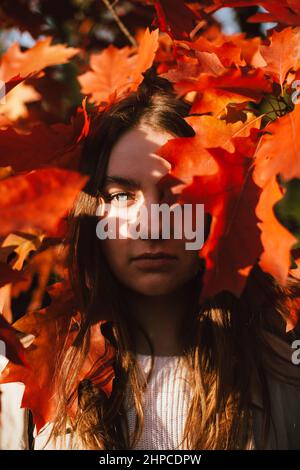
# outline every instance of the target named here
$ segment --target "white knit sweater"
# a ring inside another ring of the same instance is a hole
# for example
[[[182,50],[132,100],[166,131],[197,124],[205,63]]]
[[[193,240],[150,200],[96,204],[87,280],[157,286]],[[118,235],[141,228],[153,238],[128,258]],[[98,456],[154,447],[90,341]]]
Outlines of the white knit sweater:
[[[155,356],[153,375],[151,377],[143,396],[144,416],[144,425],[142,434],[134,449],[152,449],[163,450],[188,449],[181,441],[183,436],[184,427],[192,394],[188,372],[187,368],[183,365],[182,356]],[[138,354],[137,358],[143,371],[147,374],[150,368],[151,362],[151,356],[147,355]],[[135,421],[135,410],[133,406],[127,412],[130,433],[133,433]]]

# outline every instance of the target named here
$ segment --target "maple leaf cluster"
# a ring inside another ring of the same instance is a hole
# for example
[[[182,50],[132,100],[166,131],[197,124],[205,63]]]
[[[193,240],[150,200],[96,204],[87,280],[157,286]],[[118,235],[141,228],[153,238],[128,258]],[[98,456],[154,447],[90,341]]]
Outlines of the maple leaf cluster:
[[[170,82],[178,95],[190,102],[191,108],[186,120],[194,129],[195,137],[171,139],[159,150],[159,154],[171,163],[172,169],[168,176],[181,203],[203,203],[212,220],[208,238],[198,254],[206,261],[200,301],[226,290],[239,297],[245,287],[249,274],[256,263],[284,286],[290,276],[300,280],[299,234],[291,230],[278,216],[297,192],[294,186],[300,178],[300,108],[295,102],[295,83],[300,77],[300,10],[296,0],[258,2],[266,11],[250,20],[279,22],[267,37],[247,37],[245,33],[225,35],[212,15],[221,7],[252,7],[255,2],[210,0],[200,2],[136,0],[133,5],[152,9],[153,15],[148,28],[142,30],[138,24],[133,35],[124,29],[126,38],[135,42],[120,48],[112,44],[88,54],[83,46],[74,48],[54,41],[50,36],[37,40],[34,46],[23,51],[17,43],[10,46],[0,59],[0,78],[2,85],[0,112],[0,304],[1,311],[0,338],[6,342],[9,362],[1,375],[1,383],[20,381],[26,384],[22,406],[31,409],[38,430],[53,417],[56,406],[56,397],[54,388],[55,360],[52,348],[71,347],[76,334],[73,326],[80,321],[74,296],[70,289],[65,266],[64,221],[76,198],[87,182],[87,177],[78,172],[78,163],[82,144],[89,131],[89,109],[100,111],[138,89],[149,69]],[[49,122],[29,113],[29,103],[43,99],[39,84],[49,69],[68,63],[76,64],[78,86],[81,90],[82,106],[76,106],[70,122]],[[113,365],[114,349],[102,334],[100,322],[92,327],[91,349],[78,377],[78,381],[91,376],[99,357],[103,363],[102,375],[92,378],[108,397],[112,390],[114,375]],[[26,313],[12,325],[11,299],[29,289],[36,274],[39,280]],[[293,327],[298,320],[298,308],[292,303]],[[49,286],[50,274],[54,272],[61,281]],[[43,300],[46,290],[51,298],[50,306],[43,307]],[[30,335],[34,338],[26,348],[20,339]]]
[[[18,44],[14,44],[3,54],[0,64],[0,75],[4,90],[0,112],[0,217],[1,221],[0,236],[0,301],[1,311],[0,338],[4,343],[9,361],[1,375],[1,383],[20,381],[26,384],[21,406],[32,410],[37,431],[50,420],[56,408],[54,378],[57,357],[53,352],[53,347],[58,354],[63,345],[71,346],[76,336],[71,328],[78,315],[74,295],[70,288],[64,262],[65,253],[62,241],[65,231],[64,221],[73,205],[79,192],[87,182],[88,177],[79,173],[77,169],[82,142],[88,131],[89,123],[84,100],[69,124],[23,121],[29,89],[32,97],[34,88],[24,83],[29,79],[39,80],[44,68],[66,62],[80,51],[61,44],[51,45],[51,38],[40,39],[29,51],[22,52]],[[101,322],[92,328],[91,349],[78,377],[83,380],[93,371],[94,363],[101,360],[105,366],[101,376],[94,379],[108,396],[111,391],[113,376],[112,362],[113,350],[105,341],[100,328]],[[26,314],[12,324],[11,298],[29,289],[36,273],[39,279]],[[55,273],[62,280],[47,288],[51,272]],[[50,306],[41,308],[46,290],[51,299]],[[15,108],[16,103],[22,104],[19,115]]]

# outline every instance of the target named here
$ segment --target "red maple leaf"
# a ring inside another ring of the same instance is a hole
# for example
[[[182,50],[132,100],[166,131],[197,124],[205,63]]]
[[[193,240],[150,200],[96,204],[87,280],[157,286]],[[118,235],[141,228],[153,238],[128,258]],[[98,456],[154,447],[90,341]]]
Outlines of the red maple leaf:
[[[159,150],[159,154],[173,165],[171,176],[184,182],[192,179],[192,183],[180,188],[180,203],[204,204],[204,210],[212,216],[210,233],[199,254],[207,262],[203,280],[203,288],[201,292],[201,300],[214,295],[223,290],[229,290],[239,297],[244,287],[250,270],[258,260],[263,250],[260,238],[260,230],[257,225],[259,221],[255,213],[261,190],[253,181],[251,169],[252,159],[241,152],[244,146],[251,148],[253,153],[255,148],[249,138],[236,139],[237,148],[234,153],[229,153],[221,148],[199,150],[198,143],[193,153],[190,150],[193,138],[179,138],[171,140]],[[174,166],[174,153],[177,162],[181,162],[179,167]],[[209,151],[210,157],[206,157]]]
[[[169,34],[172,39],[187,39],[196,25],[196,23],[202,19],[201,15],[194,9],[191,9],[183,0],[154,0],[154,5],[156,10],[157,18],[152,25],[159,26],[160,30]]]
[[[60,218],[63,217],[72,206],[78,193],[88,179],[88,177],[72,171],[54,168],[46,168],[32,171],[28,173],[10,177],[0,181],[0,216],[1,220],[0,235],[5,235],[13,231],[30,229],[34,228],[39,230],[46,231],[55,229]]]
[[[86,111],[84,99],[82,108],[78,108],[76,115],[73,117],[70,124],[58,123],[50,126],[41,122],[35,125],[30,129],[26,130],[20,130],[12,126],[0,130],[0,145],[1,149],[0,162],[0,166],[11,166],[17,172],[26,171],[48,166],[52,166],[77,170],[80,156],[82,138],[86,136],[89,128],[89,119]]]
[[[78,322],[79,316],[75,298],[72,290],[66,281],[52,285],[49,290],[52,300],[49,306],[38,311],[32,311],[26,314],[13,325],[20,332],[26,335],[30,334],[35,337],[32,343],[25,350],[25,357],[30,366],[29,370],[23,366],[9,362],[1,374],[0,383],[20,382],[25,384],[25,389],[22,401],[21,407],[28,408],[32,411],[37,432],[47,423],[52,421],[56,411],[58,396],[55,379],[57,371],[57,362],[62,351],[66,352],[72,345],[78,333]],[[80,381],[87,378],[93,382],[109,396],[111,392],[114,375],[113,363],[114,349],[102,334],[101,329],[102,320],[91,327],[91,346],[82,367],[78,372],[78,377],[75,387],[75,394]],[[71,414],[77,410],[75,401],[71,410]],[[96,365],[98,373],[94,376]]]

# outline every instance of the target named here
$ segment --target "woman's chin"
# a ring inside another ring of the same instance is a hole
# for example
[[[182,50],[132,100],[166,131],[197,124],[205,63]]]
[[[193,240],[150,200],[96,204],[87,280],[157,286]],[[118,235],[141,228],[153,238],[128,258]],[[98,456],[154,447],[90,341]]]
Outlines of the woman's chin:
[[[129,287],[133,290],[141,294],[151,296],[162,295],[166,295],[171,293],[178,288],[178,283],[174,282],[174,276],[171,278],[157,274],[151,278],[147,275],[147,279],[142,279],[141,277],[135,282],[131,282]]]

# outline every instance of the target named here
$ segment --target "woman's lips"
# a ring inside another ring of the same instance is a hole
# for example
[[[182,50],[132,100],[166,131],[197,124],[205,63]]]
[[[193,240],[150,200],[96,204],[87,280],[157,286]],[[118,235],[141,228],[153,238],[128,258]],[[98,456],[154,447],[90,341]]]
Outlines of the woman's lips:
[[[168,269],[172,267],[177,259],[177,257],[172,255],[162,254],[154,254],[148,255],[142,255],[138,257],[132,259],[132,261],[139,269],[148,270],[157,270]]]

